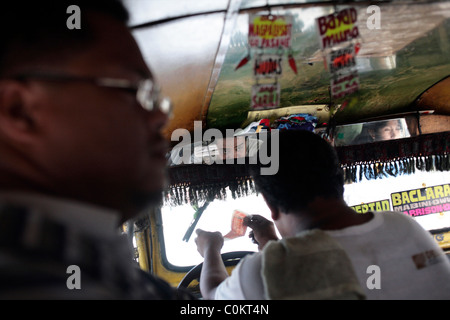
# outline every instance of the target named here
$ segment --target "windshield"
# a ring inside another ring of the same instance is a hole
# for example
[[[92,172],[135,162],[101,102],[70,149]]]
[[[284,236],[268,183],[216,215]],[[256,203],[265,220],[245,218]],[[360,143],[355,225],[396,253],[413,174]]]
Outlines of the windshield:
[[[425,172],[419,171],[414,174],[375,180],[364,180],[360,182],[345,185],[344,201],[357,212],[374,211],[400,211],[413,217],[428,231],[450,228],[450,192],[449,188],[450,172]],[[195,265],[203,261],[196,248],[194,230],[188,242],[182,240],[192,222],[196,211],[189,205],[173,207],[163,206],[162,211],[165,251],[168,262],[173,265],[179,267]],[[195,229],[199,228],[208,231],[218,231],[225,235],[231,230],[231,221],[234,210],[238,210],[247,214],[259,214],[271,220],[270,213],[261,195],[254,194],[246,197],[233,199],[229,190],[227,200],[216,200],[210,203],[199,219]],[[234,251],[257,251],[257,247],[248,236],[250,229],[247,230],[244,236],[225,241],[222,253]],[[414,189],[425,189],[422,197],[430,199],[422,199]],[[444,186],[448,187],[442,188],[430,188]]]
[[[183,239],[194,218],[195,211],[193,207],[189,205],[183,205],[174,207],[164,206],[161,210],[163,225],[164,241],[166,252],[166,256],[169,263],[176,266],[190,266],[203,262],[203,258],[199,254],[194,240],[196,236],[195,230],[186,243]],[[232,225],[232,218],[234,209],[249,215],[258,214],[270,219],[270,212],[266,205],[261,195],[254,194],[246,197],[233,199],[229,190],[227,190],[227,196],[226,200],[216,200],[210,203],[199,219],[195,229],[199,228],[208,231],[218,231],[225,235],[231,231]],[[225,241],[222,251],[224,253],[234,251],[257,251],[257,247],[248,236],[251,229],[247,228],[246,235]]]

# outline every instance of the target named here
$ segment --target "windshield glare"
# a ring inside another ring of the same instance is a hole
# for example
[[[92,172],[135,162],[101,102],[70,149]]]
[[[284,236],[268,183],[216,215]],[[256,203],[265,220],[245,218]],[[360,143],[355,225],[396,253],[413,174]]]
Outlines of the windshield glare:
[[[188,242],[183,241],[184,236],[194,218],[195,210],[191,205],[183,205],[174,207],[165,206],[161,209],[166,256],[169,263],[176,266],[190,266],[203,262],[203,259],[197,251],[196,245],[194,240],[196,235],[194,230]],[[218,231],[225,235],[231,231],[231,227],[232,217],[234,210],[238,210],[249,215],[258,214],[270,219],[270,212],[266,205],[262,196],[254,194],[244,198],[233,199],[229,190],[227,190],[227,196],[226,200],[215,200],[210,203],[199,219],[195,229],[201,229],[207,231]],[[257,245],[253,243],[248,236],[251,229],[247,228],[246,235],[230,240],[226,239],[222,251],[224,253],[234,251],[257,251]]]

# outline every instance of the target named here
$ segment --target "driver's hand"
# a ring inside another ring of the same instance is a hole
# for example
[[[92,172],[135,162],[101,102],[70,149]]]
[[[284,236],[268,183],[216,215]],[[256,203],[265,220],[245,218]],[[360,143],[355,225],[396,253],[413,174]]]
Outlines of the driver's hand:
[[[273,240],[278,240],[278,239],[273,222],[259,215],[251,215],[253,216],[248,216],[244,218],[244,225],[246,225],[252,229],[249,236],[258,245],[258,249],[262,250],[268,241]]]
[[[197,236],[195,242],[197,246],[197,249],[201,256],[204,257],[206,252],[210,250],[214,250],[215,251],[220,252],[221,249],[224,243],[224,238],[220,232],[209,232],[199,229],[196,230]]]

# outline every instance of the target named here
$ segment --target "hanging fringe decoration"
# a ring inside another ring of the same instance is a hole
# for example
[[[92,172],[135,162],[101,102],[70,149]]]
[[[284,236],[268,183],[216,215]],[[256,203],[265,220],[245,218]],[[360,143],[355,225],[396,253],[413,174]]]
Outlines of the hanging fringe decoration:
[[[345,183],[354,183],[364,179],[368,180],[381,179],[413,174],[417,171],[450,171],[450,132],[434,133],[404,139],[385,141],[362,145],[346,146],[336,148],[344,174]],[[197,205],[206,201],[217,199],[225,200],[227,196],[226,188],[229,188],[233,199],[256,193],[255,186],[249,174],[249,164],[219,164],[205,165],[189,164],[191,165],[174,166],[169,168],[169,178],[170,184],[165,193],[165,203],[171,206],[176,206],[186,204]]]
[[[342,165],[345,183],[353,183],[361,181],[364,179],[369,180],[382,179],[388,177],[394,177],[413,174],[417,171],[424,171],[428,172],[435,171],[450,171],[450,154],[442,154],[444,155],[426,156],[397,159],[386,162],[363,162],[350,165]]]
[[[249,175],[249,166],[241,164],[238,165],[228,164],[197,165],[193,164],[174,167],[170,167],[169,174],[170,186],[165,192],[165,203],[171,206],[177,206],[185,204],[197,205],[198,203],[207,201],[211,202],[215,199],[224,200],[227,198],[227,188],[229,188],[232,198],[234,199],[256,193],[253,181]]]
[[[336,148],[339,156],[344,175],[345,183],[352,183],[360,181],[364,179],[368,180],[381,179],[388,177],[394,177],[413,174],[417,171],[450,171],[450,132],[437,133],[424,135],[404,139],[385,141],[369,144],[340,147]]]

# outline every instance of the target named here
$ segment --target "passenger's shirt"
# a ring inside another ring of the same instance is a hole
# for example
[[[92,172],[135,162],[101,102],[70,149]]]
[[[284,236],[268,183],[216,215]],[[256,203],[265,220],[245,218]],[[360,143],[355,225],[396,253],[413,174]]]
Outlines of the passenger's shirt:
[[[36,194],[2,193],[0,197],[0,299],[173,299],[178,298],[177,293],[169,284],[141,270],[133,259],[131,246],[127,236],[119,234],[119,215],[115,212],[88,204],[66,199],[55,198]],[[182,298],[189,297],[180,293]]]
[[[364,290],[367,299],[450,299],[450,263],[448,258],[429,233],[425,230],[412,218],[401,213],[391,212],[375,212],[373,218],[364,224],[353,226],[339,230],[325,232],[330,235],[344,248],[350,259],[361,286]],[[219,285],[216,291],[215,299],[252,299],[259,300],[266,299],[262,274],[262,251],[245,257],[233,271],[231,276]]]

